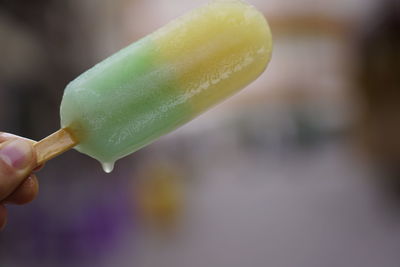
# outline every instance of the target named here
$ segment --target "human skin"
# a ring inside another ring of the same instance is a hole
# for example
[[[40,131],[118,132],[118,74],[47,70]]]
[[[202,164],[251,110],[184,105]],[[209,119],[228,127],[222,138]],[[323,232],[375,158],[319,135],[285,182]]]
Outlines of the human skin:
[[[3,230],[6,224],[7,218],[7,212],[6,205],[11,204],[21,205],[31,202],[37,195],[39,187],[37,177],[33,172],[38,169],[36,165],[36,156],[33,149],[34,141],[10,134],[0,132],[0,229]]]

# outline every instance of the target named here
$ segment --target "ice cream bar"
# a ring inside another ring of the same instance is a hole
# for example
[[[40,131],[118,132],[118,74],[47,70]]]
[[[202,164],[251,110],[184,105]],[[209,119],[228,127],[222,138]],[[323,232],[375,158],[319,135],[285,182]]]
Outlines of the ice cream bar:
[[[98,160],[109,170],[115,161],[135,151],[177,128],[246,86],[254,80],[264,71],[271,56],[272,42],[270,30],[263,15],[252,6],[241,1],[214,1],[187,14],[173,21],[151,34],[121,50],[80,75],[66,87],[61,105],[61,129],[67,129],[75,141],[77,150]]]

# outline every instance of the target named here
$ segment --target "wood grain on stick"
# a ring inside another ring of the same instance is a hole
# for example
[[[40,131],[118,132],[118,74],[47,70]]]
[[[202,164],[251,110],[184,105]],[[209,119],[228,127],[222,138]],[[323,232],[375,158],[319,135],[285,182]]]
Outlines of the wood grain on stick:
[[[37,160],[37,164],[38,166],[66,151],[78,144],[78,141],[74,137],[68,130],[67,128],[63,128],[54,133],[38,142],[33,146],[36,152]]]

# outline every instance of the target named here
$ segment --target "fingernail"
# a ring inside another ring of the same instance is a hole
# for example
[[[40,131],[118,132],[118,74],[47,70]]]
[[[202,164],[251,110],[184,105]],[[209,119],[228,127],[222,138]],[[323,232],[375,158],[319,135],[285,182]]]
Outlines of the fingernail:
[[[17,169],[22,169],[26,167],[28,165],[31,154],[31,146],[27,143],[23,141],[17,140],[13,140],[6,143],[4,145],[0,150],[0,159],[10,166]]]

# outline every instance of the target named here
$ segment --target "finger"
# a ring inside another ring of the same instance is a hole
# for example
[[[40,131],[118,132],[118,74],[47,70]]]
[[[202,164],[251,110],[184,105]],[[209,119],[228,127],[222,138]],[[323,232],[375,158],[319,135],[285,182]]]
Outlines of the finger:
[[[4,228],[6,224],[7,220],[7,210],[4,205],[0,204],[0,230],[1,232]]]
[[[38,181],[36,175],[32,174],[10,195],[4,200],[4,203],[9,204],[15,204],[20,205],[28,203],[32,201],[37,195],[39,190],[39,186]]]
[[[12,134],[3,132],[0,132],[0,143],[10,140],[15,139],[23,140],[28,142],[33,145],[37,143],[37,142],[31,139],[26,138]],[[42,169],[45,165],[46,164],[42,164],[36,167],[32,170],[36,172]]]
[[[32,146],[29,142],[19,139],[13,139],[6,142],[0,144],[0,201],[4,199],[13,192],[32,171],[35,166],[36,162],[36,156],[33,150]]]
[[[36,143],[36,141],[30,139],[15,135],[9,133],[1,132],[0,133],[0,143],[13,139],[18,139],[26,141],[32,144],[32,145]]]

